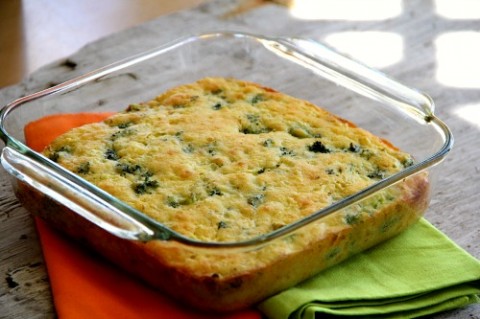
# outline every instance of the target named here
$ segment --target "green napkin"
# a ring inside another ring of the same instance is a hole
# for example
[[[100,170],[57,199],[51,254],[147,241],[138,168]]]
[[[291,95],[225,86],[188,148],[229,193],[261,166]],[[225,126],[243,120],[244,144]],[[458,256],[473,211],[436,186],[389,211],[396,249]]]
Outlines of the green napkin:
[[[259,305],[259,309],[271,319],[320,318],[320,313],[338,316],[348,316],[372,318],[413,318],[432,314],[480,302],[480,262],[459,247],[423,218],[416,224],[398,236],[374,248],[353,257],[296,286],[266,300]]]

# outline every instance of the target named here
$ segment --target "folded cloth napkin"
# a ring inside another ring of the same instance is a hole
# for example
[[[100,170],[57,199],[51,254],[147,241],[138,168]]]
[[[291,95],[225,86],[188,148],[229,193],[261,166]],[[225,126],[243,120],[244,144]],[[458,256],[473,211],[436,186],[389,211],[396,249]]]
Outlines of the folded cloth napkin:
[[[332,316],[349,316],[357,318],[415,318],[469,305],[480,301],[480,262],[459,247],[427,221],[423,219],[398,236],[374,248],[359,254],[336,266],[329,269],[301,284],[266,300],[258,307],[271,319],[295,318],[321,318],[321,314],[328,314]]]
[[[413,318],[468,305],[480,301],[480,262],[459,247],[425,220],[418,223],[402,234],[374,248],[360,254],[300,284],[262,302],[258,308],[269,318],[316,318],[322,315],[376,318]],[[41,221],[36,220],[51,283],[56,309],[61,319],[96,318],[217,318],[187,309],[148,287],[132,279],[127,275],[60,236]],[[72,127],[91,122],[100,121],[110,113],[86,114],[65,114],[46,117],[26,125],[25,132],[27,143],[35,150],[40,151],[58,135]],[[262,318],[257,310],[250,309],[218,318]]]
[[[113,318],[132,319],[163,319],[261,319],[260,311],[253,309],[249,309],[225,315],[202,314],[177,303],[153,289],[140,282],[76,244],[63,237],[40,220],[36,218],[36,224],[46,264],[57,314],[60,319],[109,319]],[[111,113],[86,113],[82,114],[64,114],[49,116],[28,124],[25,128],[25,133],[27,144],[36,151],[40,151],[58,135],[73,127],[88,123],[102,120]]]

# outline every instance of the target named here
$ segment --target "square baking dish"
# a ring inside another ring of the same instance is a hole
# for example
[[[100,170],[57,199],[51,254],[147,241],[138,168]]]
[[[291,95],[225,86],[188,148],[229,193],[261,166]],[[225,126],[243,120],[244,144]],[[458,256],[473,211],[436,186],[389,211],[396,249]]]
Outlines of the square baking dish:
[[[411,179],[423,177],[428,181],[429,194],[435,182],[435,170],[430,169],[443,160],[452,147],[453,138],[449,129],[434,113],[434,103],[427,95],[405,86],[377,71],[350,59],[315,41],[293,38],[272,38],[250,34],[230,32],[216,32],[182,38],[34,94],[16,100],[3,107],[0,113],[0,136],[5,144],[1,157],[2,166],[12,175],[12,184],[19,199],[30,211],[77,238],[83,239],[113,261],[152,284],[196,307],[208,310],[225,311],[246,307],[269,296],[394,235],[409,226],[405,225],[354,249],[342,247],[312,249],[317,233],[327,219],[356,212],[363,204]],[[399,172],[302,219],[268,233],[237,242],[203,242],[180,234],[141,213],[26,146],[23,129],[29,122],[57,113],[114,112],[123,111],[130,104],[148,100],[168,89],[181,84],[190,83],[205,77],[231,77],[254,82],[311,102],[387,140],[415,158],[415,163]],[[418,219],[428,206],[429,195],[416,209],[409,223]],[[224,268],[227,263],[237,270],[224,273],[211,267],[212,263]],[[193,267],[209,269],[193,276],[181,275],[192,272]],[[289,243],[303,237],[305,242],[292,248]],[[152,264],[152,268],[137,266],[139,260]],[[265,271],[275,267],[279,273],[265,276]],[[291,271],[289,278],[279,279],[281,272]],[[192,291],[179,293],[180,287],[190,286]],[[170,276],[172,281],[161,279]]]

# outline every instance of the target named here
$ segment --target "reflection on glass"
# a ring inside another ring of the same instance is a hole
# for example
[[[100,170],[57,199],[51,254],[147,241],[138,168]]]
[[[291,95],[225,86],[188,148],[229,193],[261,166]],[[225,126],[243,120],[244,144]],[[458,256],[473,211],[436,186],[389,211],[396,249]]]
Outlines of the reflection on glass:
[[[398,34],[386,32],[372,31],[368,31],[366,32],[344,32],[331,34],[324,39],[326,43],[340,51],[372,67],[381,68],[394,64],[402,60],[403,56],[403,38]]]
[[[355,0],[291,0],[291,12],[293,16],[303,19],[318,19],[341,20],[355,20],[359,21],[378,20],[383,20],[399,16],[402,12],[402,0],[365,0],[361,1]]]

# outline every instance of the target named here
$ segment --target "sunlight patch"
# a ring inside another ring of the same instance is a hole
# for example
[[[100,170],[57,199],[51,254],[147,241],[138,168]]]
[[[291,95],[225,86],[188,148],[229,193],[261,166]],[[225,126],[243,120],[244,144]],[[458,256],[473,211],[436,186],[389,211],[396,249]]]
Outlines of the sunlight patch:
[[[480,128],[480,104],[468,104],[470,105],[465,105],[460,107],[454,111],[455,114],[464,120],[473,124],[474,124]]]
[[[344,32],[331,34],[325,38],[325,42],[339,51],[344,53],[353,58],[375,68],[382,68],[400,62],[403,58],[404,45],[402,36],[398,34],[388,32],[372,31],[366,31],[364,32]]]
[[[435,0],[435,6],[437,14],[448,19],[480,19],[480,1],[476,0]]]
[[[361,1],[355,0],[291,0],[290,7],[292,15],[300,19],[317,20],[353,20],[358,21],[383,20],[395,17],[400,15],[403,9],[401,0],[365,0]]]
[[[453,32],[442,34],[435,40],[436,54],[438,64],[436,77],[439,82],[448,86],[466,88],[480,88],[480,64],[479,60],[480,54],[480,32],[468,31]]]

